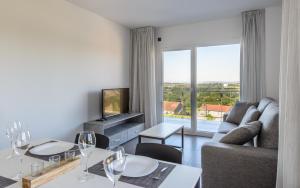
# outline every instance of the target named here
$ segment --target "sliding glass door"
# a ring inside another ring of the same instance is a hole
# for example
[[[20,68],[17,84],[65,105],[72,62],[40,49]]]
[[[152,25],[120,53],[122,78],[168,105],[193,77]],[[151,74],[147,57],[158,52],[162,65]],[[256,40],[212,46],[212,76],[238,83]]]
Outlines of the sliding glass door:
[[[177,51],[167,51],[163,52],[163,112],[163,116],[164,122],[176,124],[183,124],[186,129],[192,129],[191,120],[191,73],[191,50],[179,50]]]
[[[216,132],[219,124],[223,117],[224,113],[228,112],[237,100],[239,100],[240,78],[240,44],[234,44],[232,45],[226,45],[202,47],[196,48],[197,57],[196,61],[197,67],[197,124],[196,130],[199,131]]]
[[[216,132],[219,124],[222,119],[224,113],[228,112],[233,104],[239,99],[239,88],[240,44],[227,45],[200,47],[185,50],[163,51],[163,116],[164,122],[184,125],[186,129],[193,133],[206,132]]]

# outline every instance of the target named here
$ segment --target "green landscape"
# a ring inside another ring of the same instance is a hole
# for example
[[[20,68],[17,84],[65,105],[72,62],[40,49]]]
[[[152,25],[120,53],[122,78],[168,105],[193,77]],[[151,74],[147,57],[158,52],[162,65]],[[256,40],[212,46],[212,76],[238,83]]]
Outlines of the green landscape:
[[[204,104],[218,105],[222,105],[231,106],[235,104],[235,102],[239,100],[239,96],[240,84],[238,83],[217,83],[203,83],[197,84],[197,111],[200,111],[200,107]],[[183,109],[180,113],[176,114],[165,114],[165,116],[178,117],[191,116],[191,103],[190,99],[191,99],[190,85],[185,83],[164,83],[163,87],[164,91],[164,101],[179,102],[183,103]],[[213,120],[213,117],[210,118],[211,114],[206,114],[207,118]]]

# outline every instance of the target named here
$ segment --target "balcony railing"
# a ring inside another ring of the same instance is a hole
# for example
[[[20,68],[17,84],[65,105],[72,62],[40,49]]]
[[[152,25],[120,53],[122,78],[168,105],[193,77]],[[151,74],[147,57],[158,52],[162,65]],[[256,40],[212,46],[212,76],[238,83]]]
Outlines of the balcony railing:
[[[220,121],[222,118],[224,113],[228,112],[238,99],[240,95],[239,84],[237,83],[230,87],[221,87],[217,88],[205,87],[198,87],[196,95],[197,103],[197,119],[199,120]],[[164,87],[164,116],[171,118],[178,118],[191,119],[191,104],[190,91],[189,87],[182,84],[165,84]],[[213,86],[218,86],[218,84],[212,85]]]

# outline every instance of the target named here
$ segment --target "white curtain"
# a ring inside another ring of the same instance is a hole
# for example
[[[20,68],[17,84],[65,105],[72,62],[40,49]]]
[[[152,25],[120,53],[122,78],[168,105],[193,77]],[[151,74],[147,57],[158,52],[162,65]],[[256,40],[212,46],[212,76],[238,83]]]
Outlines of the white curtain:
[[[265,10],[256,10],[252,11],[242,12],[242,21],[243,27],[242,31],[241,52],[240,80],[241,82],[241,101],[256,102],[265,96]]]
[[[147,129],[157,123],[156,110],[156,98],[155,65],[155,50],[156,52],[155,43],[155,28],[151,27],[145,27],[131,30],[132,50],[131,62],[130,71],[130,107],[132,112],[145,112],[145,125]]]
[[[282,31],[281,48],[280,82],[279,100],[280,102],[279,139],[279,151],[277,175],[277,188],[300,188],[300,0],[284,0],[283,3]]]

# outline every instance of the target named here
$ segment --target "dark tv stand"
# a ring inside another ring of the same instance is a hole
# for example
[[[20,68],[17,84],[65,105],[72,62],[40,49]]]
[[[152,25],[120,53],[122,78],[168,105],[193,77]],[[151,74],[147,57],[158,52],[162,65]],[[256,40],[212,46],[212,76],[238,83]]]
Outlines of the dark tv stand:
[[[85,123],[84,124],[84,130],[94,131],[96,133],[102,134],[108,137],[110,141],[110,147],[115,147],[120,145],[132,139],[137,137],[140,132],[144,130],[144,114],[142,113],[125,113],[127,114],[123,114],[105,119],[96,120]]]

